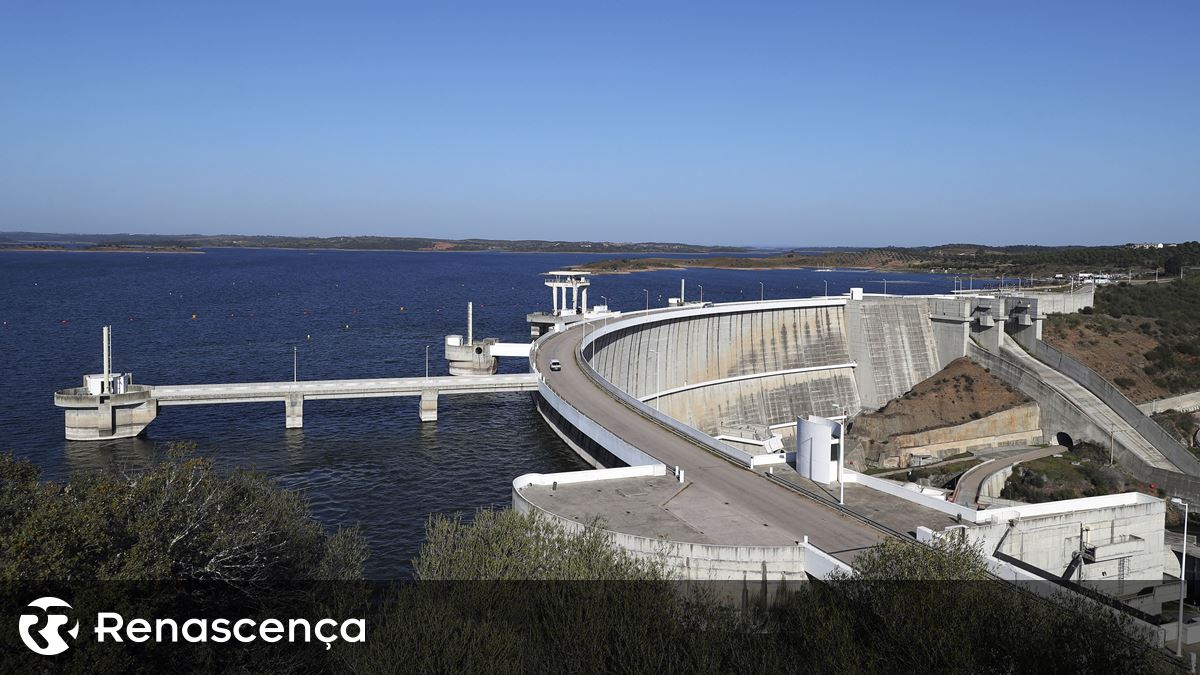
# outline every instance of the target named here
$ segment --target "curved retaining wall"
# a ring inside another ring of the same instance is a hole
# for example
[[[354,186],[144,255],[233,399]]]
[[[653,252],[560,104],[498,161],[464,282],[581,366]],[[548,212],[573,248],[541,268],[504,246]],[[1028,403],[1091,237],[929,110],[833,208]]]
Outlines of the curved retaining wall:
[[[840,414],[841,406],[860,406],[844,322],[845,298],[746,303],[645,313],[596,330],[585,338],[582,353],[600,377],[622,391],[657,408],[670,417],[707,434],[715,435],[721,422],[775,425],[793,422],[797,414],[810,413],[831,416]]]
[[[655,323],[636,325],[597,334],[593,356],[590,346],[585,354],[598,372],[615,385],[636,398],[693,383],[708,382],[737,376],[848,363],[850,359],[843,322],[843,306],[788,307],[769,309],[716,307],[714,312],[690,316],[663,315]]]

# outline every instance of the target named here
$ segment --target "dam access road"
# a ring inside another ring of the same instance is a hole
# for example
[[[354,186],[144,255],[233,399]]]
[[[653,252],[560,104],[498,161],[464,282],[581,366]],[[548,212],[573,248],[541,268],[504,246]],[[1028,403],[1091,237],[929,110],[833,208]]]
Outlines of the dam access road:
[[[768,478],[763,471],[738,466],[647,417],[611,395],[590,378],[576,358],[586,331],[578,327],[548,336],[540,345],[535,355],[537,371],[544,374],[546,385],[567,403],[610,432],[668,466],[683,469],[685,482],[664,493],[666,500],[653,505],[663,512],[638,524],[628,522],[627,511],[599,490],[591,489],[591,511],[599,510],[609,525],[661,528],[664,522],[672,522],[674,532],[686,531],[690,536],[672,535],[674,540],[695,541],[715,540],[730,544],[755,545],[793,545],[804,539],[841,561],[849,564],[859,553],[888,536],[885,530],[869,525],[831,505],[820,503]],[[897,498],[893,507],[899,511],[929,511]],[[632,481],[620,481],[610,492],[628,497]],[[929,514],[912,512],[912,524],[923,524]],[[551,371],[550,361],[559,360],[562,370]],[[788,470],[792,482],[809,482]],[[642,481],[638,487],[642,492],[655,481]],[[643,536],[659,536],[662,531],[642,531]],[[938,519],[950,524],[950,518],[937,514]],[[676,482],[670,476],[658,482]]]

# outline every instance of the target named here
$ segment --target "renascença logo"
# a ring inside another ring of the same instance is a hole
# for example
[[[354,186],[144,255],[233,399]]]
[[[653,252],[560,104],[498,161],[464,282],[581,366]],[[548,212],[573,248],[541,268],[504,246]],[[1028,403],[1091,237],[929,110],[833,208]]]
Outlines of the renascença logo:
[[[190,618],[181,622],[168,618],[151,619],[135,618],[127,621],[121,614],[113,612],[97,612],[93,630],[96,642],[141,643],[152,641],[157,643],[206,642],[224,643],[234,641],[243,643],[264,642],[321,642],[328,651],[334,642],[361,643],[366,641],[366,619],[351,618],[340,621],[330,618],[323,618],[314,622],[301,618],[256,620],[248,618],[234,619],[222,618],[210,619]],[[40,609],[44,613],[20,615],[19,630],[22,641],[31,650],[39,655],[53,656],[67,651],[71,646],[61,635],[70,618],[64,611],[51,612],[51,608],[72,609],[71,605],[55,597],[42,597],[29,603],[28,607]],[[73,640],[78,638],[79,624],[78,620],[66,632]],[[44,621],[46,626],[33,630]]]
[[[30,602],[28,606],[43,610],[44,614],[22,614],[19,619],[19,630],[21,639],[29,649],[40,655],[52,656],[65,652],[70,646],[63,637],[61,628],[67,625],[69,618],[65,612],[50,612],[51,608],[60,608],[71,609],[71,605],[57,598],[46,596]],[[32,629],[42,621],[44,617],[46,625],[35,632],[40,637],[45,646],[33,637]],[[79,625],[77,621],[66,633],[73,639],[78,637]]]

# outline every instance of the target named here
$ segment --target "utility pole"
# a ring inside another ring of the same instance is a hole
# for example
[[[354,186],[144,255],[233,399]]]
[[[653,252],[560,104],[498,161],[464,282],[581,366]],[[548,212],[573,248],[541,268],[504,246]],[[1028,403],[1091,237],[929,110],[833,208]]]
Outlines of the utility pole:
[[[1184,508],[1185,514],[1182,551],[1180,566],[1180,593],[1177,635],[1178,635],[1176,655],[1182,658],[1182,651],[1184,624],[1184,602],[1186,595],[1186,587],[1185,583],[1186,567],[1187,536],[1189,509],[1190,505],[1177,497],[1173,497],[1171,502]]]
[[[1115,442],[1115,436],[1114,423],[1110,422],[1110,461],[1109,465],[1113,466],[1114,462]]]

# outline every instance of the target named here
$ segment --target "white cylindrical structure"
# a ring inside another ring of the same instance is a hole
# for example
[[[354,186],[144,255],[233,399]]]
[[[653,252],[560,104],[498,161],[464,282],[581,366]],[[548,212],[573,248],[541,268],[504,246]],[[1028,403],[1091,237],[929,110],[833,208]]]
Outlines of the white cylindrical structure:
[[[839,434],[841,425],[834,421],[813,415],[807,418],[797,417],[796,446],[796,468],[801,475],[818,483],[829,484],[836,481],[838,470],[837,451],[833,442],[835,434]]]
[[[473,303],[468,301],[468,320],[467,343],[469,345],[473,344]]]
[[[685,297],[685,279],[681,279],[680,303],[682,306],[686,302]]]

